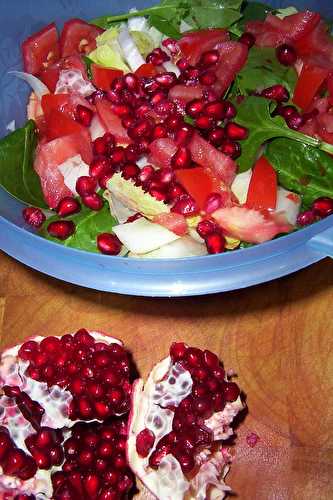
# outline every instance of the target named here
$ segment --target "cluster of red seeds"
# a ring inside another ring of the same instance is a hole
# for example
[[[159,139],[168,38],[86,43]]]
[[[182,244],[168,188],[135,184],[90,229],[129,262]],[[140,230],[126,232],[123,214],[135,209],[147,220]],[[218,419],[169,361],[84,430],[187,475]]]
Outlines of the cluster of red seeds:
[[[22,450],[16,447],[11,438],[7,429],[1,426],[0,429],[0,465],[3,469],[3,473],[7,475],[12,475],[17,477],[22,480],[27,480],[34,476],[37,470],[37,466],[35,461],[32,457],[28,455]]]
[[[130,361],[127,353],[124,348],[115,343],[109,345],[103,342],[96,341],[86,330],[82,329],[74,335],[65,335],[61,338],[47,337],[39,343],[32,341],[24,342],[19,351],[19,357],[30,362],[25,375],[37,380],[45,382],[50,386],[58,385],[70,391],[73,397],[70,407],[70,418],[88,420],[96,419],[102,420],[113,415],[122,415],[128,411],[131,390],[130,377]]]
[[[64,442],[64,448],[65,460],[62,466],[62,470],[54,473],[52,479],[55,500],[73,500],[79,498],[83,500],[118,500],[125,497],[134,484],[134,478],[127,464],[126,453],[127,424],[125,420],[113,419],[103,424],[75,424],[71,432],[71,437]]]
[[[152,468],[158,468],[163,457],[170,453],[178,460],[184,473],[190,473],[195,466],[195,456],[198,451],[211,445],[213,438],[212,431],[205,426],[205,420],[210,418],[215,413],[223,410],[226,403],[234,401],[238,398],[240,391],[236,383],[225,381],[225,371],[217,356],[208,350],[203,351],[197,348],[189,347],[183,343],[173,343],[170,349],[170,355],[173,361],[182,364],[191,374],[193,381],[192,393],[182,401],[178,407],[174,409],[173,430],[158,442],[155,449],[149,458],[149,463]],[[136,445],[139,455],[147,456],[155,441],[153,433],[145,428],[137,437]]]

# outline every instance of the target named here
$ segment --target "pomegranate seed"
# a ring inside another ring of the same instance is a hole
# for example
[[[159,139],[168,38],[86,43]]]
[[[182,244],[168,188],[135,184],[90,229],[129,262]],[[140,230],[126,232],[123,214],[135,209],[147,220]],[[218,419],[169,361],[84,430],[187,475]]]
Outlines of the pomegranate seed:
[[[106,93],[100,89],[98,90],[97,90],[90,95],[86,97],[87,102],[88,102],[93,105],[97,104],[95,103],[103,99],[106,95]]]
[[[188,348],[183,342],[173,342],[170,348],[170,355],[173,361],[174,362],[178,361],[184,358],[186,352]]]
[[[171,160],[171,164],[173,168],[178,169],[188,168],[191,166],[192,162],[191,154],[188,148],[184,146],[180,146],[176,152],[172,157]]]
[[[252,33],[248,32],[244,32],[241,36],[238,41],[243,44],[250,48],[254,45],[256,40],[254,35]]]
[[[190,66],[185,70],[184,70],[181,76],[180,80],[186,82],[190,84],[196,84],[200,75],[200,71],[197,67],[191,66]]]
[[[198,212],[198,208],[196,203],[194,199],[189,195],[188,194],[184,194],[179,198],[171,209],[171,212],[178,213],[185,216],[191,216],[197,213]]]
[[[237,112],[235,106],[229,101],[224,101],[225,113],[225,117],[227,120],[231,120],[232,119],[236,116]]]
[[[46,218],[45,214],[43,213],[41,209],[33,207],[27,207],[22,210],[22,214],[24,219],[26,223],[34,227],[39,228],[41,227],[44,222],[45,222]]]
[[[146,60],[147,63],[150,63],[156,66],[160,66],[161,65],[165,62],[170,60],[170,57],[163,51],[159,48],[155,48],[151,53],[147,55]]]
[[[134,144],[129,144],[126,148],[125,153],[127,162],[136,162],[140,157],[140,153],[137,144],[132,143]]]
[[[58,238],[56,239],[64,240],[74,234],[75,230],[75,224],[71,221],[60,220],[58,221],[54,221],[49,224],[47,228],[48,233],[53,237]]]
[[[290,96],[288,90],[282,85],[278,84],[267,88],[263,90],[262,91],[260,95],[268,99],[274,100],[278,102],[286,102],[288,101]]]
[[[219,232],[213,232],[208,235],[205,239],[206,246],[209,254],[215,254],[224,252],[225,248],[225,239],[221,233]]]
[[[274,110],[274,114],[278,114],[282,116],[282,117],[286,119],[295,114],[296,113],[298,113],[296,108],[295,107],[290,105],[286,106],[285,106],[278,104],[277,108]]]
[[[174,138],[177,145],[182,146],[180,145],[184,146],[187,145],[190,141],[193,135],[194,131],[194,127],[188,124],[184,123],[176,132],[175,134],[175,138]]]
[[[161,73],[156,76],[155,77],[155,81],[163,88],[169,89],[175,85],[177,81],[177,77],[175,73],[171,72],[164,72],[166,73]]]
[[[223,392],[225,400],[229,402],[235,401],[238,397],[240,393],[240,392],[239,388],[237,384],[233,382],[225,382],[223,386]]]
[[[194,459],[192,455],[185,453],[181,453],[183,454],[177,455],[177,459],[180,464],[181,467],[183,472],[186,473],[187,473],[191,472],[195,465],[195,463]]]
[[[115,234],[107,233],[102,233],[97,236],[97,246],[101,253],[109,255],[117,255],[121,252],[122,244]]]
[[[75,198],[68,196],[69,197],[64,197],[59,203],[56,209],[57,214],[61,217],[64,217],[80,212],[81,208],[80,203]]]
[[[217,227],[215,223],[209,220],[206,219],[199,222],[196,229],[201,238],[205,239],[209,234],[211,234],[216,231]]]
[[[170,201],[173,202],[177,201],[182,195],[186,194],[186,192],[184,188],[178,183],[174,183],[169,189],[167,194]]]
[[[219,360],[216,354],[215,354],[208,350],[205,350],[204,353],[204,362],[208,368],[213,369],[219,367]]]
[[[186,58],[182,58],[178,60],[176,64],[178,68],[182,71],[186,70],[190,65],[187,59]]]
[[[130,106],[126,104],[114,104],[112,108],[113,112],[119,117],[122,118],[127,116],[131,114],[132,112],[132,110]]]
[[[156,171],[154,180],[158,181],[163,187],[163,185],[167,186],[171,184],[171,183],[174,179],[174,172],[172,168],[165,167]]]
[[[154,128],[152,135],[152,138],[155,139],[163,138],[167,137],[167,129],[165,125],[161,124],[157,124]]]
[[[111,163],[109,159],[105,157],[95,157],[89,167],[89,175],[92,177],[97,179],[109,171],[111,167]]]
[[[332,214],[333,214],[333,199],[328,197],[318,197],[312,204],[312,209],[315,215],[320,216],[318,217],[324,218]]]
[[[89,208],[94,211],[98,211],[102,209],[104,204],[104,202],[102,198],[99,194],[95,193],[91,194],[90,194],[82,196],[82,200],[83,204]]]
[[[178,129],[184,124],[183,118],[180,114],[176,114],[176,113],[167,117],[164,123],[168,130],[173,131],[177,130]]]
[[[123,117],[121,122],[123,127],[126,129],[130,128],[128,127],[133,127],[135,125],[136,119],[134,116],[130,115]]]
[[[86,127],[90,127],[93,116],[93,111],[90,109],[82,105],[78,105],[76,108],[75,117],[77,121],[81,124]]]
[[[147,457],[150,451],[154,444],[155,440],[155,436],[153,432],[147,428],[145,428],[137,435],[136,440],[136,449],[138,454],[142,457]]]
[[[281,65],[287,66],[291,66],[295,63],[297,59],[297,55],[295,49],[291,46],[286,44],[282,44],[276,48],[276,56]]]
[[[220,54],[219,56],[219,51],[215,49],[207,51],[206,51],[202,54],[199,62],[200,66],[207,68],[211,66],[216,64],[219,60]]]
[[[175,113],[177,108],[175,103],[172,102],[168,100],[164,100],[156,105],[155,110],[155,111],[159,116],[164,117],[168,116]]]
[[[137,76],[135,74],[131,73],[127,73],[123,78],[124,78],[124,83],[127,89],[131,91],[137,92],[139,89],[139,80]]]
[[[114,90],[113,89],[106,92],[106,97],[111,103],[115,104],[119,104],[123,103],[123,100],[120,91]]]
[[[217,76],[215,72],[211,70],[207,70],[202,73],[201,73],[199,77],[199,81],[202,85],[209,86],[213,85],[217,80]]]
[[[140,168],[134,163],[127,163],[122,167],[121,172],[122,177],[127,180],[132,179],[136,179],[138,175],[140,172]]]
[[[111,171],[103,175],[98,179],[98,183],[101,189],[105,189],[107,188],[107,184],[108,182],[112,177],[114,173],[115,172]]]
[[[150,187],[149,190],[149,194],[159,201],[163,202],[167,200],[167,195],[164,191],[164,190],[153,187]]]
[[[229,156],[233,159],[235,159],[239,157],[241,153],[241,148],[238,142],[235,142],[227,138],[223,140],[223,141],[220,148],[221,152],[228,156]]]
[[[179,54],[178,53],[180,49],[176,39],[168,38],[162,41],[163,48],[164,47],[173,55]]]
[[[121,166],[126,160],[126,149],[121,146],[116,146],[112,151],[110,155],[110,160],[112,165],[119,166]]]
[[[115,91],[116,92],[120,92],[126,88],[125,83],[123,77],[118,77],[114,79],[111,84],[111,90]]]
[[[204,130],[209,130],[215,127],[216,127],[216,121],[213,117],[205,115],[197,117],[195,123],[198,128]]]
[[[297,218],[297,225],[301,226],[305,226],[311,224],[316,221],[316,216],[313,210],[307,210],[305,211],[300,213]]]
[[[225,132],[223,128],[221,127],[216,127],[209,132],[208,138],[209,142],[215,146],[219,146],[222,144],[223,140],[225,137]]]
[[[218,121],[223,119],[225,116],[225,105],[223,102],[219,101],[212,101],[214,102],[207,103],[204,108],[203,113],[208,116],[212,117]]]
[[[208,214],[210,214],[222,207],[223,203],[223,201],[222,197],[220,193],[211,193],[207,198],[205,202],[203,207],[204,211]]]
[[[185,110],[188,115],[193,118],[199,117],[203,111],[205,106],[205,103],[203,99],[195,99],[187,103]]]
[[[87,176],[82,176],[77,179],[76,184],[76,189],[77,193],[81,196],[85,196],[91,194],[95,192],[97,186],[97,182],[94,178]]]
[[[235,141],[239,140],[243,140],[247,138],[248,136],[248,129],[234,122],[228,122],[225,127],[225,132],[228,138]]]
[[[146,118],[142,118],[137,121],[134,126],[130,127],[128,130],[128,134],[133,140],[137,141],[143,138],[149,138],[151,135],[154,127],[154,123],[150,119]]]
[[[210,88],[211,89],[204,89],[203,93],[203,97],[206,102],[210,102],[215,101],[218,99],[218,95],[217,94],[214,90]]]
[[[3,470],[4,474],[13,475],[17,475],[21,469],[22,469],[25,463],[25,455],[23,451],[18,449],[14,449],[10,451],[9,452],[5,461],[2,465]]]
[[[150,99],[150,103],[155,107],[158,104],[166,99],[166,94],[164,91],[160,90],[161,91],[156,92],[152,95]]]
[[[302,125],[304,124],[304,120],[302,116],[297,112],[293,112],[295,113],[290,114],[285,120],[288,127],[294,130],[299,130]]]
[[[144,184],[151,180],[155,171],[154,167],[150,165],[145,165],[141,170],[138,175],[138,180],[143,184]]]
[[[112,149],[115,145],[115,137],[110,133],[106,133],[101,137],[97,138],[93,143],[93,148],[94,154],[99,155],[105,155],[109,154]]]

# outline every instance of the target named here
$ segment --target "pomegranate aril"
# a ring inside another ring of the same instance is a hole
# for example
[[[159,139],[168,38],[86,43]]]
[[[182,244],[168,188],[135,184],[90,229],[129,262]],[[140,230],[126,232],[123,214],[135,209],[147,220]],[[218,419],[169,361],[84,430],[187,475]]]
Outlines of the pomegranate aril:
[[[78,200],[72,197],[68,196],[68,197],[63,198],[59,203],[56,209],[57,214],[61,217],[64,217],[72,215],[81,211],[81,206]]]
[[[209,142],[215,146],[219,146],[221,145],[223,140],[225,137],[225,132],[223,128],[221,127],[216,127],[209,132],[208,138]]]
[[[164,61],[165,62],[170,60],[170,57],[163,51],[159,48],[155,48],[151,53],[147,55],[146,60],[147,63],[150,63],[156,66],[162,65]]]
[[[167,117],[164,123],[168,130],[173,131],[177,130],[178,129],[184,124],[183,118],[180,114],[176,114],[176,113]]]
[[[164,202],[167,200],[167,195],[163,190],[152,187],[149,190],[149,194],[159,201]]]
[[[186,58],[182,58],[178,60],[176,64],[178,68],[182,71],[186,70],[190,65],[188,60]]]
[[[134,144],[129,144],[126,148],[125,153],[127,162],[135,162],[141,157],[140,152],[137,144],[132,143]]]
[[[129,105],[125,104],[114,104],[112,108],[113,112],[119,117],[122,118],[132,114],[132,109]]]
[[[112,165],[118,167],[122,165],[126,160],[126,152],[125,148],[121,146],[116,146],[112,151],[110,155],[110,160]]]
[[[299,112],[294,112],[294,113],[288,116],[285,120],[288,127],[294,130],[298,131],[303,124],[304,124],[304,120],[303,116],[298,113]]]
[[[140,168],[134,163],[126,163],[121,169],[121,174],[124,179],[128,180],[132,179],[135,180],[140,172]]]
[[[278,114],[282,116],[282,117],[286,119],[295,114],[296,113],[298,113],[296,108],[294,106],[288,105],[289,106],[284,106],[280,104],[279,103],[274,111],[274,114]],[[304,116],[303,114],[303,118],[304,120]]]
[[[102,233],[97,236],[97,246],[100,252],[107,255],[117,255],[121,252],[122,244],[115,234],[107,233]]]
[[[235,141],[242,140],[246,139],[248,136],[248,129],[234,122],[228,122],[225,127],[225,132],[228,138]]]
[[[296,62],[297,58],[297,54],[294,48],[290,45],[286,44],[282,44],[276,48],[276,56],[279,62],[283,65],[287,66],[291,66]]]
[[[217,76],[215,72],[211,70],[207,70],[203,72],[202,72],[199,77],[199,81],[202,85],[209,86],[213,85],[217,80]]]
[[[121,122],[123,127],[126,129],[127,129],[134,126],[136,122],[136,118],[132,115],[128,115],[128,116],[123,117]]]
[[[34,227],[39,228],[41,227],[44,222],[45,222],[46,218],[45,214],[43,213],[41,209],[33,207],[27,207],[22,210],[22,214],[24,219],[26,223]]]
[[[166,455],[170,453],[171,449],[171,445],[164,445],[159,448],[154,450],[152,454],[150,455],[149,460],[149,464],[153,469],[157,469],[159,466],[161,461]]]
[[[194,410],[197,414],[201,416],[201,417],[208,418],[212,415],[213,411],[213,406],[210,400],[210,398],[206,397],[200,397],[202,398],[197,398],[195,399],[193,404]]]
[[[216,127],[216,119],[211,116],[204,115],[196,118],[195,125],[200,129],[205,130],[209,130],[215,127]]]
[[[168,89],[175,85],[177,81],[177,77],[175,73],[171,72],[164,72],[166,73],[161,73],[156,76],[155,75],[155,80],[159,85],[160,87]]]
[[[188,168],[191,166],[192,162],[191,154],[189,149],[185,146],[180,146],[176,152],[172,157],[171,160],[171,164],[174,169],[179,169]]]
[[[206,246],[209,254],[215,254],[224,252],[225,248],[225,239],[223,235],[219,232],[214,232],[210,234],[209,233],[205,239]]]
[[[131,127],[128,130],[128,135],[135,141],[137,141],[143,138],[149,138],[151,135],[154,127],[154,123],[150,119],[146,118],[142,118],[142,119],[137,120],[135,124]]]
[[[60,220],[58,221],[54,221],[48,224],[47,229],[49,235],[53,237],[61,240],[65,240],[66,239],[75,233],[75,225],[72,221]]]
[[[195,99],[187,103],[185,110],[188,115],[193,118],[200,116],[204,109],[205,105],[205,101],[202,99]]]
[[[305,226],[313,223],[318,219],[313,211],[314,210],[307,210],[300,213],[297,218],[297,225],[301,226]]]
[[[328,197],[318,197],[312,204],[312,210],[315,215],[321,218],[324,218],[332,214],[333,214],[333,199]]]
[[[176,104],[166,99],[162,101],[155,106],[155,112],[160,116],[164,118],[170,115],[175,113],[177,109]]]
[[[95,193],[91,194],[90,194],[83,196],[82,195],[82,200],[83,204],[89,208],[94,211],[98,211],[102,209],[103,208],[104,202],[102,198],[99,194]]]
[[[156,139],[163,138],[167,137],[168,134],[166,126],[162,124],[158,124],[154,127],[152,135],[152,139]]]
[[[208,350],[205,350],[203,354],[203,359],[204,363],[208,368],[213,369],[220,367],[219,366],[219,360],[217,355]]]
[[[142,457],[147,457],[150,451],[154,444],[155,440],[155,436],[153,432],[147,428],[145,428],[137,435],[136,440],[136,449],[138,454]]]
[[[216,225],[215,223],[211,221],[206,219],[199,222],[196,229],[201,238],[205,239],[206,236],[216,231]]]
[[[120,104],[124,101],[122,101],[122,97],[120,91],[112,89],[106,92],[106,98],[111,102],[114,104]]]
[[[87,102],[88,102],[93,105],[95,105],[98,101],[103,99],[106,95],[106,92],[105,92],[100,89],[98,90],[97,90],[90,95],[86,97]]]
[[[97,182],[94,178],[87,176],[82,176],[77,179],[76,184],[76,189],[77,193],[81,196],[92,194],[95,192],[97,186]]]
[[[236,400],[239,396],[240,392],[239,388],[237,384],[233,382],[225,382],[222,387],[224,398],[227,402],[231,402]]]
[[[93,116],[93,111],[90,109],[82,105],[78,105],[76,109],[75,116],[76,120],[81,124],[86,127],[90,127]]]
[[[211,66],[216,64],[219,60],[220,56],[219,51],[215,49],[211,49],[213,50],[206,51],[201,55],[199,63],[201,67],[207,68]]]
[[[173,55],[177,55],[180,49],[180,48],[177,42],[177,40],[170,38],[168,38],[162,41],[163,48],[164,47]]]
[[[278,102],[286,102],[288,101],[290,96],[288,91],[284,86],[280,84],[275,85],[267,88],[261,91],[261,96]]]
[[[225,107],[224,115],[225,119],[230,120],[234,118],[236,116],[237,112],[237,111],[234,105],[229,101],[223,101],[224,103],[224,109]]]
[[[250,48],[254,45],[256,40],[254,35],[252,33],[248,32],[244,32],[241,36],[238,41],[243,44]]]
[[[93,151],[95,155],[107,155],[115,145],[115,139],[113,135],[109,133],[105,133],[104,136],[96,138],[93,142]]]
[[[23,451],[18,449],[11,449],[8,453],[6,457],[4,462],[2,464],[3,472],[4,474],[13,475],[17,475],[22,468],[24,467],[25,463],[25,455]]]
[[[188,124],[185,123],[176,131],[174,139],[177,145],[180,146],[186,146],[190,141],[193,135],[194,131],[194,127]]]
[[[220,147],[221,152],[226,155],[232,157],[230,158],[235,159],[239,157],[241,153],[241,148],[239,143],[235,142],[230,139],[226,138],[227,139],[224,139]]]
[[[136,92],[139,90],[139,80],[137,76],[135,74],[131,73],[127,73],[123,78],[124,79],[124,83],[127,89],[131,91]]]
[[[189,195],[185,194],[185,195],[180,196],[180,198],[176,201],[174,205],[171,209],[171,213],[172,212],[178,213],[185,216],[190,216],[194,215],[198,212],[198,208],[197,204],[193,198]]]
[[[187,473],[191,472],[195,465],[195,462],[192,454],[186,453],[180,453],[182,454],[177,454],[177,459],[179,462],[183,472]]]
[[[214,102],[207,103],[204,108],[203,112],[204,114],[213,118],[217,120],[217,121],[222,120],[225,116],[225,106],[224,102],[220,101],[212,101]]]

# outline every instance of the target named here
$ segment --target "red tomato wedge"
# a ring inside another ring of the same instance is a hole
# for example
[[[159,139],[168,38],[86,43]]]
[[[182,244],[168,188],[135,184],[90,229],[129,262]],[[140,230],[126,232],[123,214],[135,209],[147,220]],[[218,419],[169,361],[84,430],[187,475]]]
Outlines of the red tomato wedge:
[[[304,64],[300,74],[298,78],[293,97],[293,102],[303,110],[309,106],[319,90],[327,78],[329,74],[329,70],[327,68],[323,68],[319,66],[309,66]]]
[[[188,232],[188,228],[187,224],[186,219],[183,215],[171,212],[169,213],[162,213],[157,215],[153,217],[153,222],[161,225],[167,229],[173,232],[179,236],[184,236]]]
[[[326,57],[332,58],[333,54],[333,43],[331,38],[328,32],[328,27],[324,21],[320,21],[314,29],[309,33],[305,36],[295,42],[295,47],[299,56],[311,56],[314,54],[319,54],[326,55]]]
[[[277,200],[277,176],[275,170],[265,157],[263,156],[258,159],[253,169],[253,172],[251,178],[247,195],[246,206],[250,208],[259,209],[275,209]]]
[[[227,90],[235,78],[237,74],[247,62],[248,50],[247,45],[233,41],[229,41],[222,44],[219,49],[220,55],[220,59],[216,69],[217,81],[214,85],[214,89],[219,95],[223,95]]]
[[[37,146],[34,168],[41,180],[41,184],[45,200],[50,208],[55,208],[63,197],[72,195],[71,191],[65,186],[63,176],[57,167],[68,159],[80,154],[83,160],[89,164],[92,159],[92,148],[89,139],[89,134],[87,130],[84,130],[84,133],[74,134],[59,138]]]
[[[227,30],[223,29],[206,29],[187,33],[186,32],[178,42],[183,56],[187,58],[191,65],[195,65],[199,60],[203,52],[217,48],[218,48],[221,43],[229,40],[229,35]]]
[[[103,99],[96,103],[96,109],[100,120],[102,124],[106,130],[114,135],[118,144],[128,144],[132,142],[128,135],[126,130],[123,126],[119,117],[115,115],[112,109],[112,105],[108,100]]]
[[[159,168],[166,168],[171,166],[171,158],[176,152],[178,148],[176,144],[172,139],[168,138],[155,139],[149,146],[150,152],[149,161]]]
[[[203,96],[204,87],[199,84],[191,86],[187,86],[182,84],[178,84],[171,88],[169,92],[168,96],[170,100],[177,104],[178,107],[185,110],[185,107],[187,103],[194,99],[201,99]]]
[[[22,52],[24,68],[24,71],[36,75],[46,68],[50,66],[58,60],[60,56],[60,51],[58,35],[55,23],[51,23],[40,31],[27,38],[22,45]]]
[[[201,166],[210,168],[215,176],[222,181],[225,185],[229,187],[235,178],[237,167],[235,162],[229,157],[225,155],[220,151],[218,150],[207,141],[197,134],[194,134],[189,146],[193,161]]]
[[[286,222],[285,218],[264,210],[256,210],[245,207],[241,207],[234,206],[219,209],[212,214],[216,221],[227,234],[242,241],[253,243],[261,243],[270,240],[279,234],[288,232],[292,230],[292,226]]]
[[[87,80],[86,68],[80,56],[76,55],[72,55],[61,59],[44,70],[39,74],[39,77],[47,86],[52,93],[55,91],[57,83],[59,79],[60,71],[65,70],[76,69],[81,71],[83,78]]]
[[[218,192],[220,189],[219,184],[215,179],[215,183],[213,176],[209,172],[209,170],[202,167],[197,167],[189,169],[179,169],[175,170],[175,175],[176,179],[194,199],[201,210],[203,209],[208,196],[213,192]]]
[[[88,103],[86,99],[77,94],[47,94],[42,97],[41,101],[41,105],[43,112],[46,118],[52,111],[56,110],[67,115],[67,116],[75,120],[77,106],[80,105],[84,106],[92,110],[94,110],[93,106]]]
[[[45,132],[47,140],[50,141],[61,137],[78,133],[85,131],[85,127],[74,120],[64,113],[55,109],[50,111],[45,117],[46,127]]]
[[[135,74],[139,77],[150,77],[154,76],[159,73],[158,72],[156,68],[153,64],[149,63],[144,63],[146,64],[142,64],[135,72]]]
[[[276,16],[269,14],[264,22],[258,21],[252,21],[247,23],[246,30],[252,33],[256,38],[256,45],[260,47],[276,47],[281,44],[295,42],[301,39],[311,33],[320,21],[320,15],[316,13],[307,10],[307,11],[296,13],[281,19]]]
[[[100,89],[106,91],[110,90],[111,84],[115,78],[121,77],[123,75],[123,71],[118,69],[109,68],[105,68],[93,63],[91,66],[92,76],[92,81],[95,86]]]
[[[60,38],[61,55],[64,57],[76,54],[87,54],[96,48],[96,39],[104,30],[96,26],[90,24],[83,20],[74,18],[67,21],[64,25]]]

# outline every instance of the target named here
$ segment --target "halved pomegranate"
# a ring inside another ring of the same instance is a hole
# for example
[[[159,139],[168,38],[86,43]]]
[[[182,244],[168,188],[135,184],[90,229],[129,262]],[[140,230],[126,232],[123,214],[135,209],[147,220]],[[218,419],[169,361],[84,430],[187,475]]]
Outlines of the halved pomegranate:
[[[231,423],[235,417],[244,407],[238,386],[227,378],[222,364],[214,353],[198,349],[179,342],[172,344],[169,356],[156,365],[151,372],[146,383],[142,380],[136,381],[133,386],[132,409],[129,419],[129,430],[127,446],[128,458],[131,468],[155,497],[162,500],[224,498],[224,492],[230,489],[223,480],[228,468],[229,457],[223,447],[222,442],[233,434]]]

